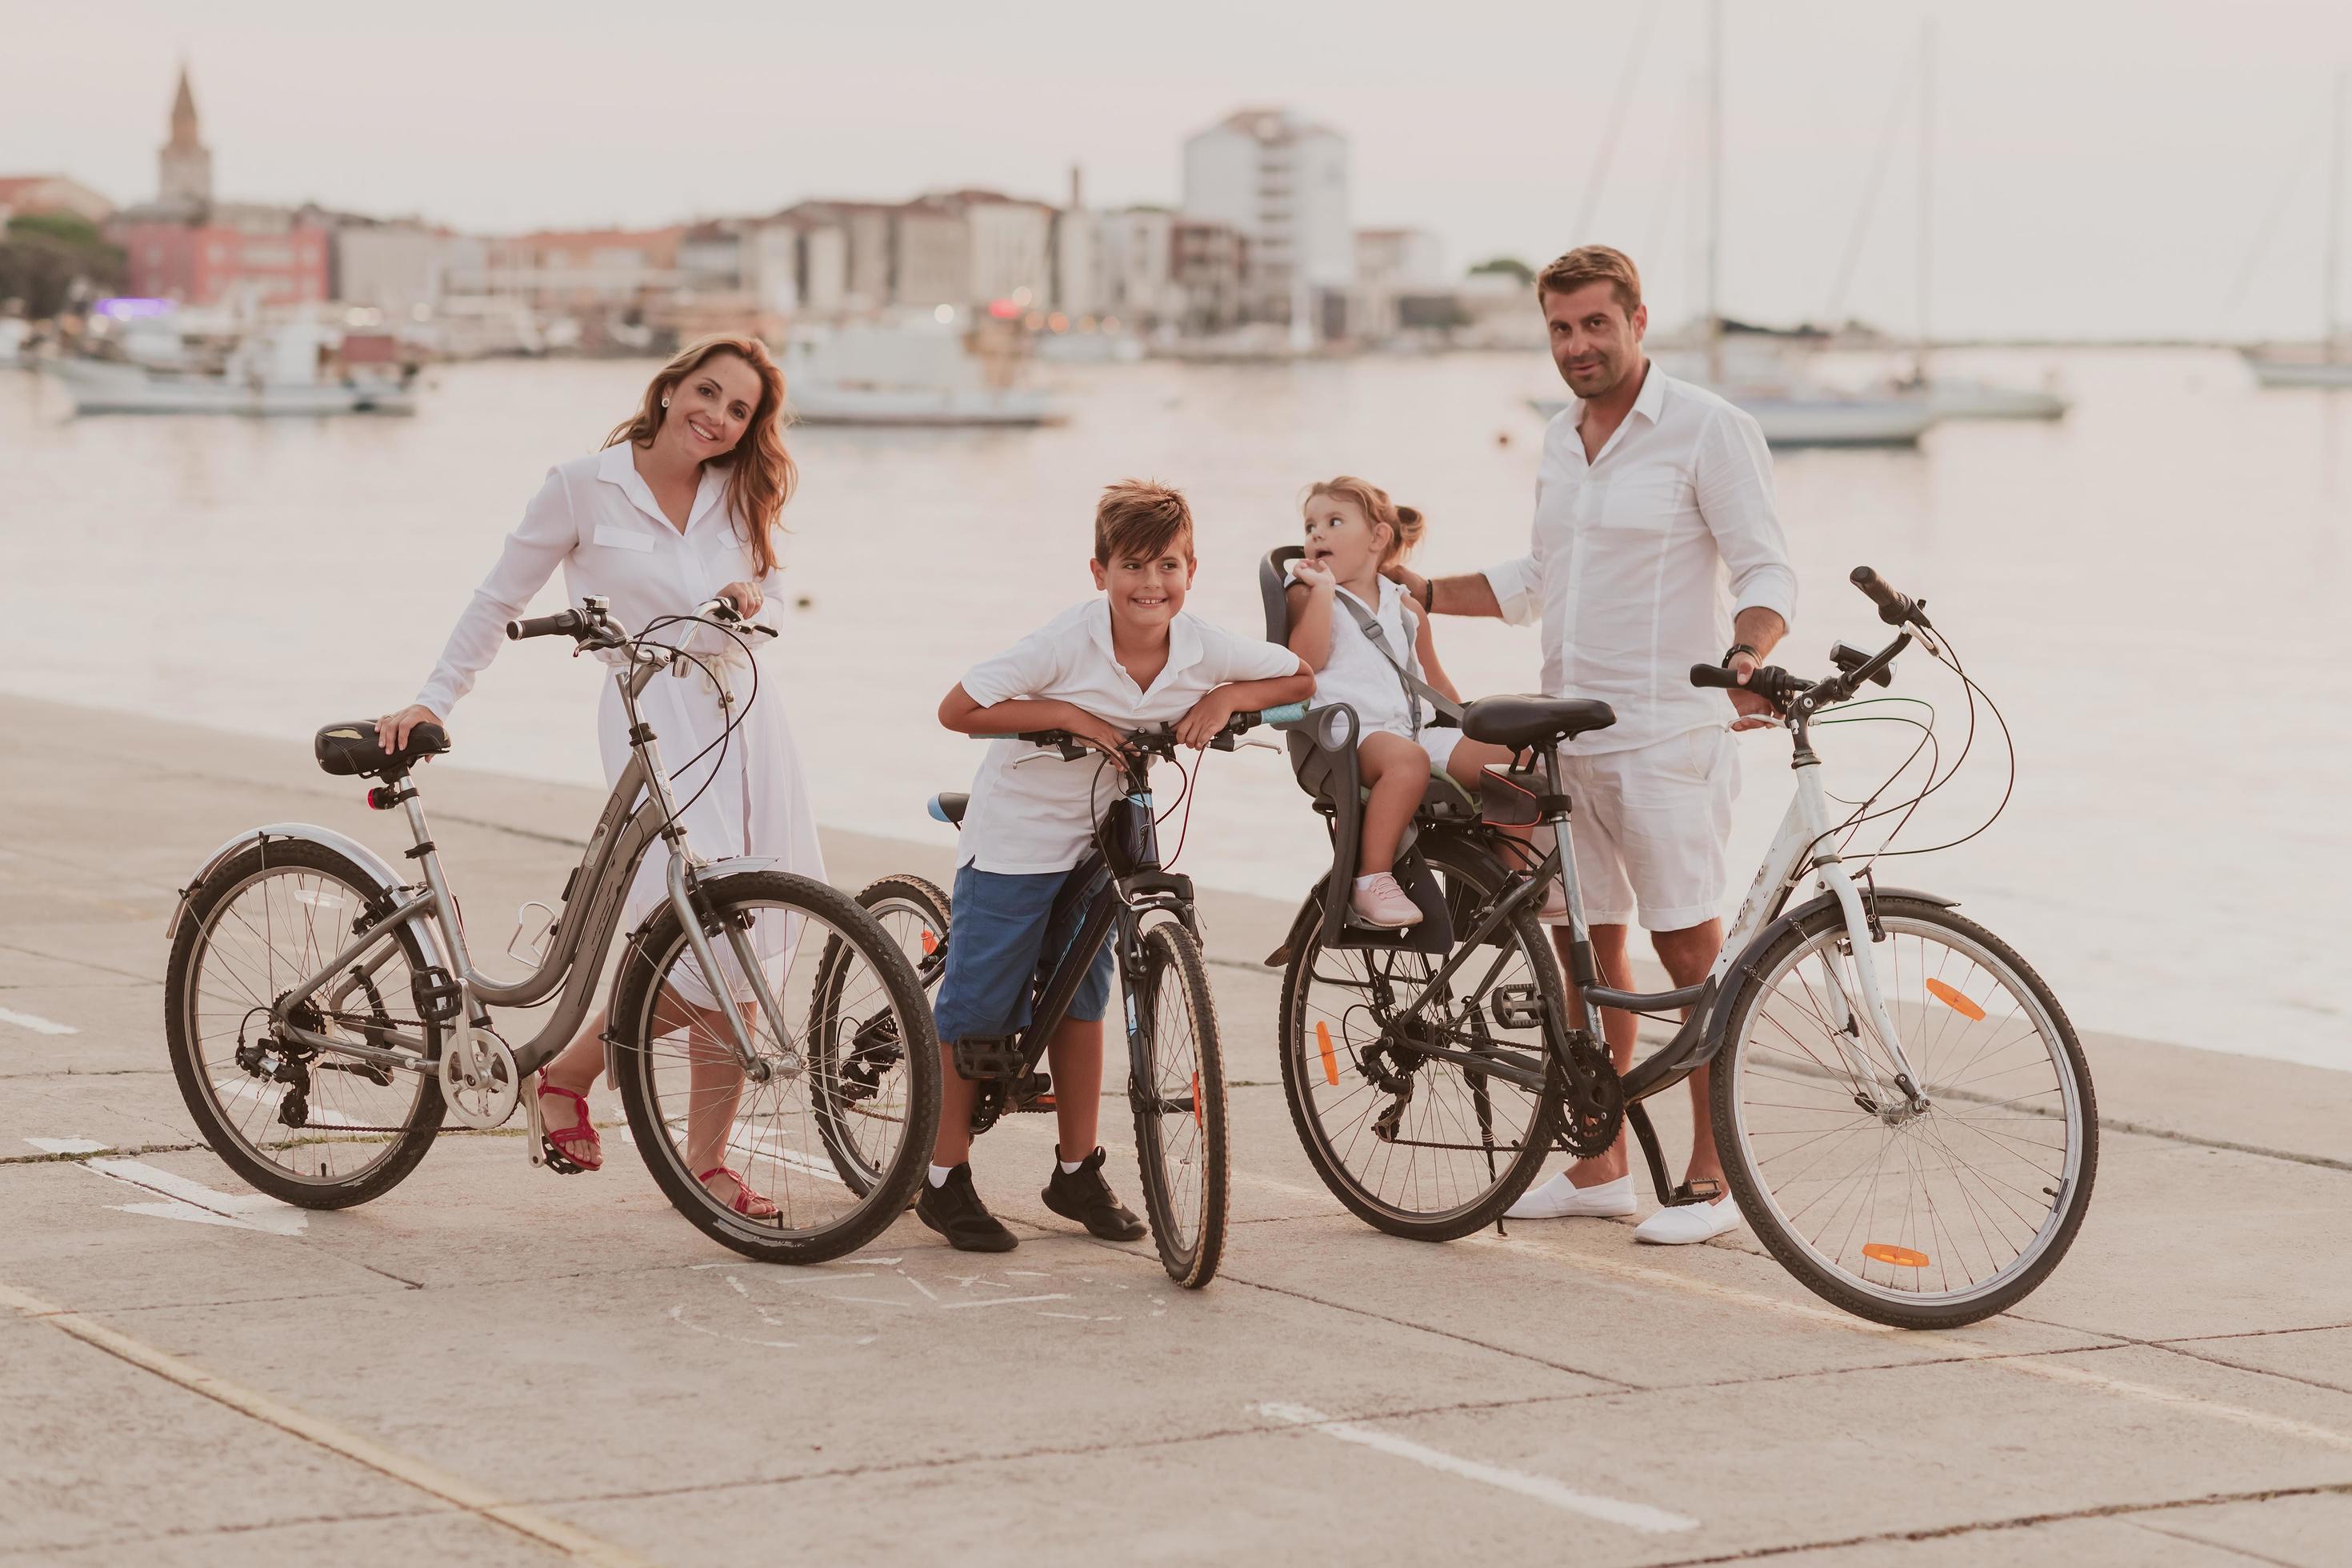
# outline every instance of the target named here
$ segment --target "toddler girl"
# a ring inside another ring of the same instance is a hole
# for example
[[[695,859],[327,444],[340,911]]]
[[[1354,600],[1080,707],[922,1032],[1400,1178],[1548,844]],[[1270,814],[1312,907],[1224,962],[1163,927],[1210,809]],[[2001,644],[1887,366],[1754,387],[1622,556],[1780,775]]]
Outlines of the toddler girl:
[[[1459,695],[1439,664],[1426,617],[1382,569],[1400,562],[1421,540],[1426,523],[1420,511],[1394,504],[1385,491],[1360,478],[1343,476],[1313,485],[1304,501],[1305,557],[1291,564],[1289,647],[1316,672],[1316,704],[1348,703],[1362,722],[1358,752],[1360,780],[1369,788],[1351,907],[1364,922],[1385,928],[1411,926],[1423,915],[1392,875],[1398,847],[1434,770],[1443,770],[1474,794],[1481,768],[1511,760],[1506,748],[1465,740],[1457,728],[1429,728],[1428,703],[1407,693],[1405,671],[1457,703]],[[1364,629],[1367,622],[1381,631],[1379,643]]]

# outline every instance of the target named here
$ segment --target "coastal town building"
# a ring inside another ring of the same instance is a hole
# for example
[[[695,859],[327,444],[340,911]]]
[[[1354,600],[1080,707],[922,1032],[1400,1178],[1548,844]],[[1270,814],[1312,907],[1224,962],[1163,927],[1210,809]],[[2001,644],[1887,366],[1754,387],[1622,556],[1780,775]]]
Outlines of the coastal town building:
[[[114,205],[100,192],[61,174],[0,176],[0,227],[16,216],[69,216],[92,224],[102,224],[114,215]]]
[[[1355,277],[1355,243],[1350,214],[1349,146],[1341,134],[1283,109],[1249,107],[1188,138],[1183,146],[1181,209],[1187,216],[1228,225],[1248,243],[1247,311],[1251,319],[1291,322],[1294,342],[1336,338],[1345,331],[1347,300]]]
[[[330,237],[327,228],[303,212],[259,204],[215,201],[211,154],[202,139],[188,69],[183,66],[169,116],[170,134],[159,154],[156,199],[115,214],[108,234],[125,252],[129,288],[133,294],[200,305],[225,304],[251,307],[314,303],[330,299]]]
[[[1359,228],[1355,235],[1355,282],[1349,304],[1349,334],[1368,342],[1384,342],[1406,329],[1441,324],[1433,319],[1442,313],[1449,322],[1456,308],[1451,303],[1442,241],[1429,230],[1411,227]]]

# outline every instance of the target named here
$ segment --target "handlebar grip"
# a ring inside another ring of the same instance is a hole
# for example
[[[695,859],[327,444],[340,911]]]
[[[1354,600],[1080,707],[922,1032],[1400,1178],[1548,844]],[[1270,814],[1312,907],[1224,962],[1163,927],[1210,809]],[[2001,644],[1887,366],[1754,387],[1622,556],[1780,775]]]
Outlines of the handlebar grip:
[[[1296,722],[1306,718],[1309,706],[1304,702],[1294,702],[1263,710],[1257,715],[1257,721],[1267,726]]]
[[[1849,580],[1879,607],[1880,619],[1890,626],[1903,626],[1919,616],[1918,607],[1911,598],[1894,589],[1869,566],[1862,565],[1853,569]]]
[[[579,611],[569,609],[551,616],[514,620],[507,622],[506,636],[512,640],[552,635],[572,635],[582,629],[583,623]]]
[[[1739,689],[1742,684],[1736,673],[1728,668],[1711,664],[1694,664],[1689,669],[1689,681],[1693,687],[1731,689]]]

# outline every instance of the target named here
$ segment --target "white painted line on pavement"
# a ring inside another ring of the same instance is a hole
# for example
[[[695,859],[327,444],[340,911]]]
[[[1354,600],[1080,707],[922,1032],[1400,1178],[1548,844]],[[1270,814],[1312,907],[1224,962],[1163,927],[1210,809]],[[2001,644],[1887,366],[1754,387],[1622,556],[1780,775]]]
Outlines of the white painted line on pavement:
[[[949,1310],[1069,1300],[1068,1292],[1013,1297],[976,1298],[937,1303],[937,1310]]]
[[[134,1160],[100,1157],[82,1162],[84,1169],[172,1200],[168,1203],[112,1205],[122,1212],[207,1224],[223,1224],[284,1237],[300,1236],[307,1230],[307,1212],[261,1194],[232,1194],[219,1193],[197,1182]]]
[[[2001,1347],[1945,1332],[1930,1333],[1923,1342],[1956,1359],[1985,1360],[2009,1371],[2153,1404],[2199,1412],[2221,1421],[2342,1451],[2352,1451],[2352,1435],[2281,1415],[2133,1380],[2118,1378],[2042,1355],[2021,1355]],[[1575,1253],[1516,1237],[1499,1238],[1488,1235],[1471,1238],[1474,1244],[1533,1253],[1569,1264],[1582,1271],[1661,1286],[1811,1321],[1848,1331],[1884,1337],[1908,1338],[1911,1332],[1837,1311],[1651,1267]]]
[[[563,1522],[507,1502],[479,1486],[225,1379],[128,1335],[0,1283],[0,1306],[40,1321],[107,1353],[252,1418],[335,1453],[457,1508],[584,1562],[616,1568],[639,1568],[644,1559]]]
[[[0,1023],[12,1024],[35,1033],[50,1036],[67,1036],[79,1034],[78,1028],[37,1016],[0,1007]]]
[[[1269,1402],[1255,1407],[1262,1415],[1435,1469],[1526,1496],[1557,1508],[1650,1533],[1679,1532],[1699,1528],[1698,1520],[1647,1505],[1604,1498],[1575,1490],[1556,1480],[1467,1459],[1400,1436],[1330,1417],[1307,1406]]]
[[[91,1153],[104,1152],[111,1146],[93,1140],[69,1137],[66,1138],[28,1138],[24,1141],[28,1144],[46,1152],[62,1154]]]

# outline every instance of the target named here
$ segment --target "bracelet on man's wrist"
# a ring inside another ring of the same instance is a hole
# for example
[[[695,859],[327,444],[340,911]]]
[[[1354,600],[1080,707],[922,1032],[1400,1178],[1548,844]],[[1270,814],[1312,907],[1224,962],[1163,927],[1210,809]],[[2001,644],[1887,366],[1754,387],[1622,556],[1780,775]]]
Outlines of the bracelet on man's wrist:
[[[1433,614],[1434,579],[1424,574],[1421,579],[1421,588],[1418,596],[1425,612]]]
[[[1745,653],[1753,658],[1760,658],[1759,651],[1754,646],[1742,642],[1732,645],[1725,653],[1720,662],[1720,668],[1729,668],[1733,660],[1739,655]]]

